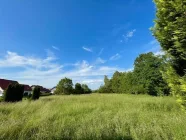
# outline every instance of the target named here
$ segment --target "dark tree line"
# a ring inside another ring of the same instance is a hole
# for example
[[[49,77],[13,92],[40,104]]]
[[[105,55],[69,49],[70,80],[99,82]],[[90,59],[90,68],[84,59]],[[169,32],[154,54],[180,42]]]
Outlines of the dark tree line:
[[[155,96],[169,95],[169,88],[166,82],[163,78],[162,72],[161,72],[164,65],[164,61],[163,57],[159,56],[155,56],[154,54],[150,52],[151,53],[142,54],[137,57],[134,63],[134,70],[129,72],[120,72],[116,71],[113,75],[111,79],[110,78],[109,80],[107,76],[104,77],[104,85],[100,87],[98,91],[101,93],[121,93],[140,94],[147,94]]]
[[[87,86],[89,85],[77,83],[75,84],[75,88],[73,88],[73,84],[72,80],[68,78],[63,78],[65,79],[61,79],[58,84],[55,91],[55,94],[59,94],[57,95],[64,94],[68,95],[71,94],[88,94],[92,93],[91,89]]]

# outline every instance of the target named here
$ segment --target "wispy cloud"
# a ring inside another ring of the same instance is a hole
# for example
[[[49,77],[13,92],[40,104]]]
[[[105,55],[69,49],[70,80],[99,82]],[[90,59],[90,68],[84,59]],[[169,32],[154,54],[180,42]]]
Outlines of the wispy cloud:
[[[83,46],[82,49],[84,49],[84,50],[89,52],[93,52],[94,51],[90,48]]]
[[[56,50],[60,50],[58,47],[54,46],[51,47]]]
[[[126,36],[128,38],[134,37],[133,36],[136,31],[136,29],[132,29],[134,30],[128,32]]]
[[[107,61],[102,59],[103,58],[98,57],[96,60],[96,64],[103,64]]]
[[[98,56],[100,56],[103,52],[104,48],[101,48],[100,53],[99,51]]]
[[[117,60],[121,58],[121,55],[118,53],[110,57],[110,60]]]
[[[166,53],[162,50],[161,49],[160,45],[157,41],[157,40],[154,39],[148,42],[148,43],[143,46],[143,48],[145,53],[152,52],[155,54],[153,55],[163,55]]]
[[[29,56],[18,55],[17,53],[13,52],[7,51],[7,53],[4,58],[0,59],[0,67],[27,67],[44,68],[48,68],[55,67],[57,64],[51,62],[53,61],[57,58],[48,50],[47,52],[48,56],[47,57],[42,59],[40,58]]]
[[[128,24],[120,25],[115,24],[113,30],[112,31],[112,35],[115,36],[116,36],[122,32],[130,27],[132,25],[130,23],[126,23]]]
[[[148,45],[154,45],[159,43],[155,40],[153,40],[149,42]]]
[[[91,88],[95,89],[99,87],[103,82],[103,76],[105,75],[109,75],[111,76],[116,70],[121,71],[127,71],[129,70],[125,69],[115,66],[116,67],[106,66],[104,65],[106,61],[101,58],[98,57],[93,64],[91,64],[87,61],[86,60],[75,62],[77,63],[71,64],[71,69],[65,69],[65,64],[61,64],[52,51],[48,50],[47,52],[46,50],[46,57],[43,58],[30,55],[24,56],[26,55],[21,55],[15,52],[7,51],[7,53],[2,57],[0,57],[0,77],[2,78],[16,80],[20,83],[25,84],[33,85],[34,84],[38,84],[46,87],[51,88],[54,86],[56,86],[60,79],[67,77],[71,78],[74,82],[87,83]]]
[[[136,32],[136,29],[132,29],[134,30],[129,31],[121,37],[123,37],[124,38],[120,40],[121,43],[125,41],[126,42],[131,38],[133,37],[135,32]]]

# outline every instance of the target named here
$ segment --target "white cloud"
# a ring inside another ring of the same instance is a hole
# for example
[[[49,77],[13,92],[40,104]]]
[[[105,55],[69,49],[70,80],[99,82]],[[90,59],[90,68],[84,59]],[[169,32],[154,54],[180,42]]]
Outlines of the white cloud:
[[[110,57],[110,60],[117,60],[121,58],[121,55],[118,53]]]
[[[80,83],[88,84],[101,83],[103,82],[103,79],[86,79],[84,80]]]
[[[157,40],[154,39],[154,40],[149,41],[148,43],[143,46],[143,47],[145,51],[145,53],[152,52],[155,54],[153,55],[163,55],[166,53],[162,50],[161,49],[160,45]]]
[[[85,51],[92,52],[94,51],[90,48],[84,46],[82,47]]]
[[[51,87],[56,86],[60,79],[61,79],[65,77],[71,78],[75,83],[77,81],[81,83],[85,83],[89,85],[91,88],[95,89],[99,87],[103,82],[103,76],[105,75],[109,75],[111,76],[116,70],[121,71],[129,71],[127,70],[119,67],[101,66],[96,63],[91,64],[89,63],[85,60],[77,62],[73,64],[71,69],[65,70],[65,64],[63,65],[59,63],[55,56],[52,52],[48,50],[46,53],[48,55],[45,58],[29,56],[24,56],[17,53],[8,51],[5,55],[4,57],[0,58],[0,77],[3,78],[8,79],[17,80],[19,83],[32,85],[37,84],[44,86],[48,88],[53,88]],[[98,58],[95,62],[98,61],[103,64],[106,61]],[[7,69],[12,71],[6,71]]]
[[[60,50],[58,47],[54,46],[51,47],[56,50]]]
[[[158,56],[159,55],[163,55],[166,53],[161,49],[160,45],[157,40],[154,39],[150,41],[143,46],[143,53],[153,52],[154,54],[154,55]]]
[[[160,51],[154,52],[153,51],[154,55],[158,56],[161,55],[159,56],[164,55],[165,55],[165,51],[164,53],[161,49]]]
[[[134,30],[128,32],[126,36],[128,38],[134,37],[133,36],[136,31],[136,29],[132,29]]]
[[[119,41],[122,43],[123,41],[127,42],[129,39],[133,37],[135,32],[136,32],[136,29],[132,29],[134,30],[128,31],[124,36],[123,34],[124,41],[123,39]]]
[[[107,61],[102,59],[103,58],[98,57],[96,60],[96,64],[103,64]]]
[[[55,56],[54,56],[48,52],[48,56],[45,58],[44,59],[38,58],[31,56],[23,56],[16,54],[18,53],[7,51],[7,53],[3,59],[0,59],[0,67],[27,67],[44,68],[49,68],[54,67],[57,65],[54,63],[50,63],[56,59]]]

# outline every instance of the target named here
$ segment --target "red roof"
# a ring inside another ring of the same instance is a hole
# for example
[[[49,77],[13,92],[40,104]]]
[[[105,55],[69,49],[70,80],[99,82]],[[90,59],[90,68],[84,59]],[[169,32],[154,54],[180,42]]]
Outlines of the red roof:
[[[8,80],[4,79],[0,79],[0,87],[4,90],[12,83],[19,83],[16,81]]]
[[[44,88],[40,91],[43,91],[47,93],[50,93],[52,91],[48,90],[50,89]]]
[[[32,88],[28,85],[24,85],[24,91],[32,91]]]
[[[50,90],[39,85],[33,85],[30,87],[35,87],[35,86],[39,87],[41,92],[43,92],[50,93],[51,91]]]

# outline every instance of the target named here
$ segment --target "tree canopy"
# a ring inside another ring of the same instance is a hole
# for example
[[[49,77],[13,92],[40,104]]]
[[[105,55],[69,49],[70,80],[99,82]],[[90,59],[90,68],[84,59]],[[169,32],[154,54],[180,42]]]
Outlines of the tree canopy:
[[[80,83],[76,83],[74,88],[73,89],[73,84],[72,80],[68,78],[63,78],[65,79],[61,79],[56,87],[55,93],[53,94],[88,94],[92,93],[91,89],[87,86],[89,85],[83,84],[81,85]]]
[[[61,79],[56,87],[55,94],[71,94],[73,91],[73,84],[71,79],[65,78],[63,79]]]
[[[167,56],[167,64],[163,74],[166,81],[171,89],[171,94],[176,96],[179,97],[179,102],[181,103],[182,107],[186,106],[186,80],[185,76],[186,64],[186,1],[184,0],[154,0],[155,3],[157,8],[156,12],[156,16],[154,28],[152,28],[152,31],[154,35],[159,42],[163,50],[166,52]]]
[[[75,88],[74,93],[77,94],[83,94],[84,92],[84,91],[80,83],[76,83],[75,86]]]
[[[167,83],[164,81],[163,76],[161,72],[161,68],[164,63],[163,58],[156,56],[152,53],[145,53],[147,54],[142,54],[137,57],[134,63],[134,70],[129,72],[120,72],[116,71],[113,75],[111,79],[109,80],[107,76],[105,76],[104,81],[104,85],[100,87],[99,92],[102,93],[122,93],[141,94],[147,94],[156,96],[161,95],[168,95],[169,93],[169,89]]]

